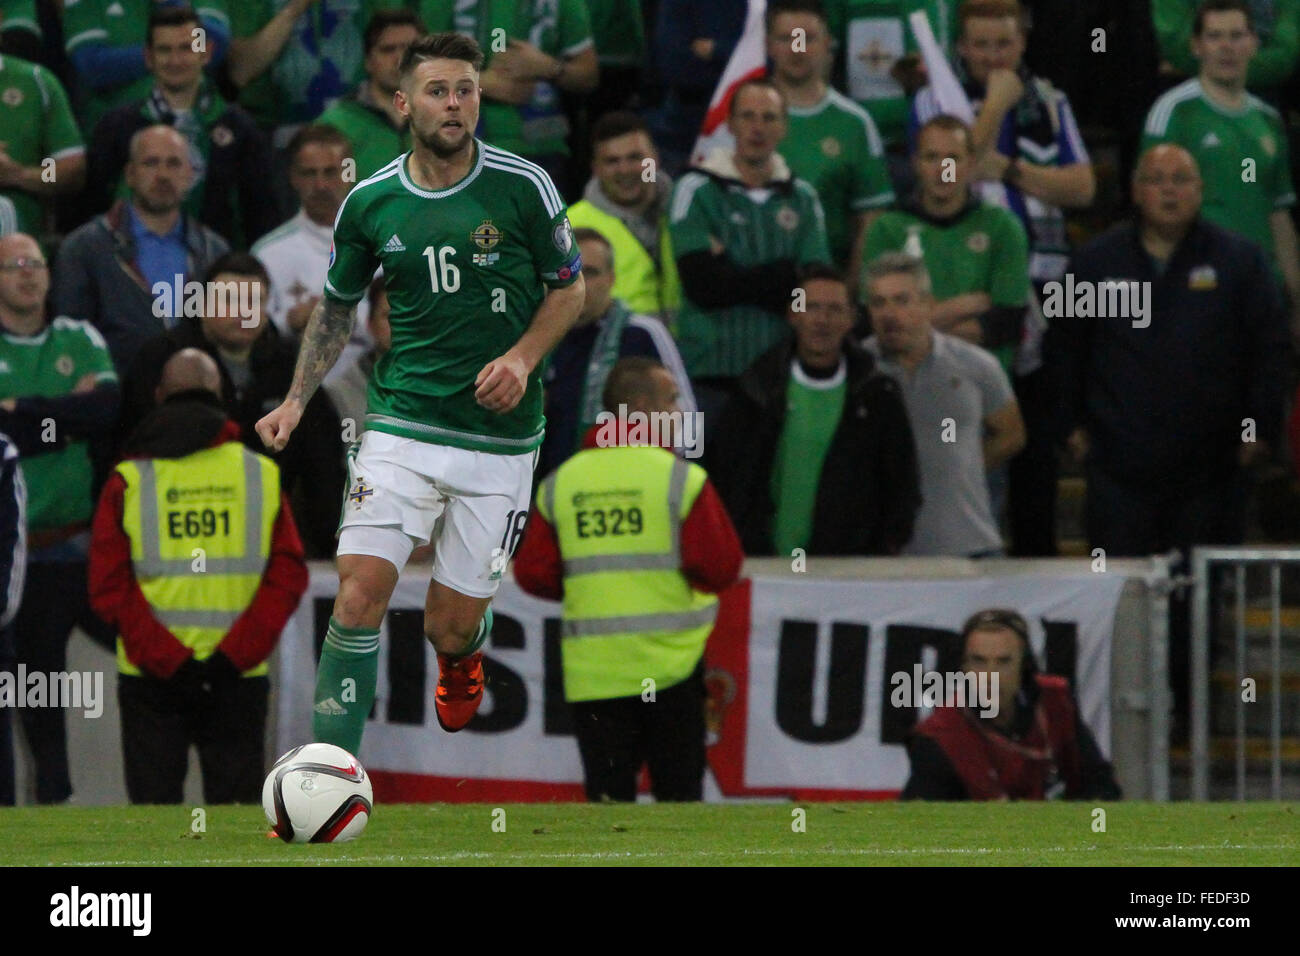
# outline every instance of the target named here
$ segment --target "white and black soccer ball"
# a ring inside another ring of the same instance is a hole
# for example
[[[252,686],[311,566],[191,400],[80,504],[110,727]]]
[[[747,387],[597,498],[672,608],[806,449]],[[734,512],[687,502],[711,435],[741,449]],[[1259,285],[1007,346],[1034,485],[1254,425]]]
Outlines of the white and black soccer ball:
[[[319,843],[342,842],[354,839],[365,829],[373,807],[373,792],[371,782],[365,770],[355,757],[342,748],[331,744],[314,743],[296,747],[278,759],[265,780],[262,794],[264,811],[276,835],[288,843]]]

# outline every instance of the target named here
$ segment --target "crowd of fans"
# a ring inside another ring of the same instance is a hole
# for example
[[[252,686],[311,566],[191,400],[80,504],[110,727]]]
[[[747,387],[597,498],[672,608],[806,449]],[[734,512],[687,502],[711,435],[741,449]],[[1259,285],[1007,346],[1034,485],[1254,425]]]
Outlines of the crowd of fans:
[[[516,0],[477,5],[443,0],[197,0],[0,0],[0,360],[0,422],[29,468],[28,585],[16,629],[56,645],[87,612],[76,591],[97,487],[153,399],[166,357],[196,347],[217,359],[226,413],[261,453],[253,423],[282,400],[292,375],[299,337],[322,292],[335,214],[350,188],[404,152],[410,140],[392,103],[402,50],[426,31],[470,33],[487,53],[479,138],[541,164],[565,196],[587,273],[587,307],[546,370],[548,434],[538,477],[571,456],[599,410],[604,378],[622,355],[657,358],[676,379],[679,408],[706,416],[705,462],[750,554],[1047,556],[1058,553],[1056,491],[1061,463],[1087,473],[1086,539],[1115,557],[1244,538],[1252,474],[1283,469],[1292,338],[1300,329],[1300,268],[1287,103],[1300,57],[1300,0],[1151,0],[1150,4],[1075,0],[771,0],[766,11],[767,77],[743,83],[728,104],[731,144],[699,158],[691,154],[713,92],[745,25],[746,0]],[[366,374],[387,348],[387,303],[378,278],[347,347],[279,462],[308,557],[331,556],[346,449],[363,426]],[[77,378],[21,381],[11,355],[42,339],[48,327],[75,341]],[[924,10],[975,119],[952,116],[953,88],[928,75],[906,14]],[[48,303],[33,326],[25,281],[48,271]],[[1124,316],[1103,311],[1107,284],[1125,283]],[[53,772],[41,800],[62,799],[66,773]],[[40,434],[57,399],[60,438]]]

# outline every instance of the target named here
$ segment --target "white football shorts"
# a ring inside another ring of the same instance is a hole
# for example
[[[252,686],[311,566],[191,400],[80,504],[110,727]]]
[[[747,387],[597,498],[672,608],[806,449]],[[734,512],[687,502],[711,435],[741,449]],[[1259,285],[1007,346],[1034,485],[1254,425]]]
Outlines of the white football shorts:
[[[482,598],[494,596],[510,555],[519,544],[528,513],[533,472],[539,451],[516,455],[503,455],[439,445],[369,430],[348,452],[348,478],[340,524],[339,554],[364,554],[385,558],[401,571],[415,547],[435,542],[433,579],[465,595]]]

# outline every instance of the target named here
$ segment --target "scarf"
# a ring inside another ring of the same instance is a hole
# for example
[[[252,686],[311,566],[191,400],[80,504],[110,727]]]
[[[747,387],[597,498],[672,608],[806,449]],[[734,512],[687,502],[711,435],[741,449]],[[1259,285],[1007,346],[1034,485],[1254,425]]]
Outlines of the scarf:
[[[581,422],[576,434],[577,449],[581,448],[582,439],[589,427],[596,424],[597,417],[603,409],[602,393],[612,368],[619,358],[622,335],[631,317],[630,311],[618,300],[614,300],[606,314],[599,321],[599,327],[589,360],[581,403]]]

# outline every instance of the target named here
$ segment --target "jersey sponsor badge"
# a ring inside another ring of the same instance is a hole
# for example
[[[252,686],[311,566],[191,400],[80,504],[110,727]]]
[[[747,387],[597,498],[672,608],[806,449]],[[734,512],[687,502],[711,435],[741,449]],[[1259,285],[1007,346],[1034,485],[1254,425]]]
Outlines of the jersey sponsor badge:
[[[966,245],[971,252],[978,253],[982,253],[988,250],[990,241],[987,233],[982,231],[978,231],[970,234],[966,241]]]
[[[1217,288],[1217,273],[1212,265],[1207,264],[1193,268],[1189,273],[1188,288],[1193,291],[1207,291]]]
[[[798,227],[800,218],[798,213],[792,206],[786,205],[779,210],[776,216],[776,221],[779,226],[788,231],[792,231]]]
[[[14,107],[18,107],[23,101],[24,97],[22,91],[17,87],[8,87],[0,97],[7,106]]]
[[[554,229],[552,237],[556,247],[561,253],[566,254],[570,251],[573,246],[573,238],[570,224],[566,216]]]

